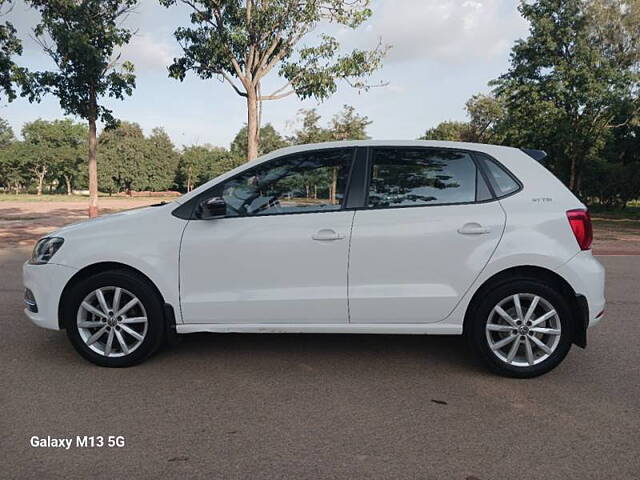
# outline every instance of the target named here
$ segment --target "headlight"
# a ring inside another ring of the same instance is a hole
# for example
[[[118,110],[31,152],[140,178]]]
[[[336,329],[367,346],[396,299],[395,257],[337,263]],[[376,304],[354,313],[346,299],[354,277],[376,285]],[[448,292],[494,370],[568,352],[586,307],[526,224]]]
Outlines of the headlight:
[[[32,256],[29,263],[34,264],[46,264],[60,248],[64,242],[64,238],[54,237],[46,237],[39,240],[33,249]]]

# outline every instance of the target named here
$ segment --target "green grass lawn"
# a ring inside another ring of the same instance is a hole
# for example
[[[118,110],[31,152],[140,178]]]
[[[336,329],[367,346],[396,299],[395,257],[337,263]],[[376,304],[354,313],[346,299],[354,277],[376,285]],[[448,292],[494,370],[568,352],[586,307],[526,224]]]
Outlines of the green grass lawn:
[[[623,209],[607,209],[597,205],[594,205],[589,208],[592,218],[597,218],[609,220],[640,220],[640,205],[629,205]]]

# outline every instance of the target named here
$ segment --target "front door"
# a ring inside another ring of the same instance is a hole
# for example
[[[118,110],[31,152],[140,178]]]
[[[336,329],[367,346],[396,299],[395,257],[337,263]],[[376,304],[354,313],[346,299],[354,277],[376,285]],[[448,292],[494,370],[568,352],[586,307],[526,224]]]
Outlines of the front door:
[[[443,320],[452,310],[488,262],[501,237],[505,222],[505,214],[498,202],[491,200],[488,188],[470,153],[457,151],[414,148],[374,148],[369,159],[370,179],[365,209],[357,210],[352,231],[349,277],[349,308],[351,323],[428,323]]]
[[[349,238],[354,212],[341,209],[355,149],[344,148],[300,153],[272,160],[251,168],[211,188],[211,197],[222,197],[227,205],[226,218],[189,221],[182,240],[180,262],[180,291],[183,323],[256,323],[289,324],[344,323],[348,321],[347,298],[347,269]]]

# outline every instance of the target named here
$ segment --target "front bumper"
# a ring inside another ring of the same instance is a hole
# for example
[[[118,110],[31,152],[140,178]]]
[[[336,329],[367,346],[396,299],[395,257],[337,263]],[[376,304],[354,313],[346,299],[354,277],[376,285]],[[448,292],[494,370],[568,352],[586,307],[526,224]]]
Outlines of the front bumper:
[[[62,292],[68,282],[78,270],[72,267],[49,263],[41,265],[33,265],[26,262],[23,266],[23,281],[25,288],[30,290],[37,306],[37,311],[32,311],[33,307],[24,310],[27,317],[37,326],[48,329],[59,330],[58,308]]]
[[[558,269],[557,273],[563,277],[572,287],[577,295],[582,296],[586,299],[588,310],[588,328],[602,320],[605,306],[605,270],[598,260],[592,255],[591,251],[584,251],[579,253],[568,262]]]

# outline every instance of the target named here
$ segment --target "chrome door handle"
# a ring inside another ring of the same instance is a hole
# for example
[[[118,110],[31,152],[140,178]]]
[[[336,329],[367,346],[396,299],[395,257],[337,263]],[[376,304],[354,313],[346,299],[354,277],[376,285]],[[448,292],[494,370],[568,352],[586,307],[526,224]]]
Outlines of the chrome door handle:
[[[468,235],[477,235],[488,234],[491,232],[491,228],[484,227],[478,223],[473,222],[466,224],[462,227],[457,230],[459,234]]]
[[[345,236],[338,233],[331,229],[321,229],[316,233],[312,235],[312,239],[318,241],[330,241],[341,240],[345,238]]]

